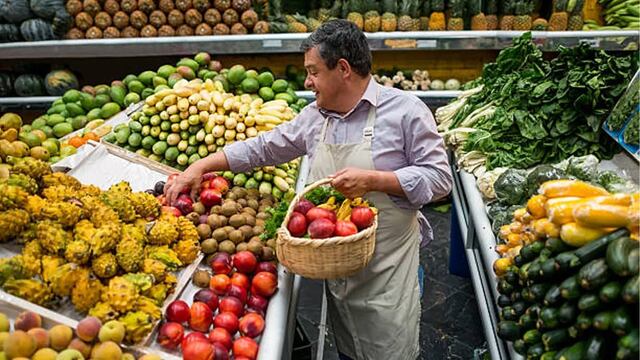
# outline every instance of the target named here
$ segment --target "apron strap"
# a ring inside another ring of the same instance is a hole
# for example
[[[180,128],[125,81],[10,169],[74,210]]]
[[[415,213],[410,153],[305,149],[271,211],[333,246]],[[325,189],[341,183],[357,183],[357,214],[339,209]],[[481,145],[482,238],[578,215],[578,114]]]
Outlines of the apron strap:
[[[329,117],[325,116],[324,118],[324,122],[320,133],[320,137],[319,141],[322,143],[325,143],[326,141],[326,133],[328,126]]]

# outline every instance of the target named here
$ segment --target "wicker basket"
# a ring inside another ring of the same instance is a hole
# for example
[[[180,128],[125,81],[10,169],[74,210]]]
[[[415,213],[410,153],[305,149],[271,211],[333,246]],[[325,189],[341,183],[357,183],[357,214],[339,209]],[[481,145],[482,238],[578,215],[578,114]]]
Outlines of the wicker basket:
[[[310,279],[332,279],[346,277],[355,273],[364,268],[372,258],[375,246],[375,235],[378,223],[377,214],[371,227],[361,231],[356,234],[344,237],[333,237],[325,239],[313,239],[292,237],[286,226],[288,223],[294,207],[305,194],[315,188],[331,182],[331,179],[323,179],[308,186],[292,200],[282,225],[277,234],[277,240],[276,251],[278,260],[292,272]]]

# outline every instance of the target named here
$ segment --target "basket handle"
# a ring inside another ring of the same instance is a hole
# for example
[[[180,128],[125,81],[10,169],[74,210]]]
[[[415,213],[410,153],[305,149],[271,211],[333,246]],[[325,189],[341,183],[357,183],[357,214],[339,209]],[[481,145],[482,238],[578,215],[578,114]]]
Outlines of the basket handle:
[[[281,226],[286,226],[288,223],[293,211],[293,209],[295,206],[305,194],[318,187],[332,182],[333,179],[329,178],[323,178],[311,184],[306,186],[303,190],[294,197],[290,203],[286,214]]]

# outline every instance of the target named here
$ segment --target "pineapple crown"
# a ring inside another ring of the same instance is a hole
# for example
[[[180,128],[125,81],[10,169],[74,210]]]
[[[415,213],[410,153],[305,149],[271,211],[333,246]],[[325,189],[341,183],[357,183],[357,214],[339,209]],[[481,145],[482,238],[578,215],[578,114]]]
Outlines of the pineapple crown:
[[[519,16],[523,16],[530,15],[530,14],[532,10],[532,2],[527,0],[522,0],[518,2],[517,3],[515,7],[515,15]]]
[[[576,1],[571,0],[570,2],[569,0],[567,7],[567,11],[571,13],[571,15],[579,15],[582,13],[584,6],[584,0],[574,0]]]
[[[510,15],[514,14],[515,4],[516,6],[516,1],[514,0],[501,0],[500,6],[502,15]]]
[[[412,12],[413,8],[414,0],[400,0],[399,8],[399,14],[402,16],[410,16]]]
[[[422,6],[421,12],[422,16],[429,16],[431,12],[431,0],[424,0]]]
[[[413,5],[412,3],[411,13],[410,13],[412,18],[418,18],[420,15],[422,4],[422,0],[414,0]]]
[[[468,3],[468,9],[470,14],[473,15],[477,15],[481,13],[482,12],[481,1],[479,0],[468,0],[467,5]]]
[[[345,5],[343,5],[343,1],[341,0],[337,0],[333,2],[333,4],[330,9],[329,14],[330,17],[337,17],[340,15],[340,11],[343,6],[347,6]],[[346,1],[348,0],[345,0],[344,2],[346,5]]]
[[[362,0],[351,0],[350,3],[350,12],[363,13],[365,12],[365,2]]]
[[[556,12],[564,12],[568,10],[569,10],[567,6],[568,5],[567,0],[554,0],[553,3],[553,11]],[[574,6],[575,4],[575,0],[570,0],[572,1],[569,1],[570,6]]]
[[[383,12],[391,13],[393,14],[397,13],[398,9],[398,7],[397,0],[382,0],[382,6]]]
[[[493,15],[497,14],[498,10],[497,8],[498,4],[497,5],[497,0],[488,0],[486,1],[485,12],[487,14]]]
[[[380,11],[380,5],[379,1],[375,0],[364,0],[365,8],[366,11]]]
[[[448,3],[451,18],[462,18],[464,13],[465,5],[465,0],[450,0]],[[471,4],[472,3],[478,1],[476,0],[469,0]]]
[[[443,12],[445,8],[445,4],[444,0],[432,0],[430,1],[431,5],[431,11],[434,12]]]
[[[282,15],[282,4],[281,0],[269,0],[269,4],[270,16],[271,16],[275,18],[280,18]]]

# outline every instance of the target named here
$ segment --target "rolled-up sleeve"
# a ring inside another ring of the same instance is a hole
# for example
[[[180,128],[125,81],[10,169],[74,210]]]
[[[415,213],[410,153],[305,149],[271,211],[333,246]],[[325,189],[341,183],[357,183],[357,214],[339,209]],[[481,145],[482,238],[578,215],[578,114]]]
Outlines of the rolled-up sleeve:
[[[306,138],[308,127],[304,125],[310,121],[309,113],[305,108],[296,118],[289,122],[280,125],[270,131],[262,133],[260,136],[243,141],[236,142],[225,147],[224,152],[230,167],[230,170],[234,172],[245,172],[257,167],[263,166],[280,164],[289,161],[306,154],[307,150],[306,143]]]
[[[405,155],[410,165],[394,171],[407,198],[412,206],[419,208],[428,203],[448,195],[452,188],[452,177],[443,141],[436,129],[435,121],[431,112],[422,101],[416,101],[403,119],[403,126],[405,142]]]

